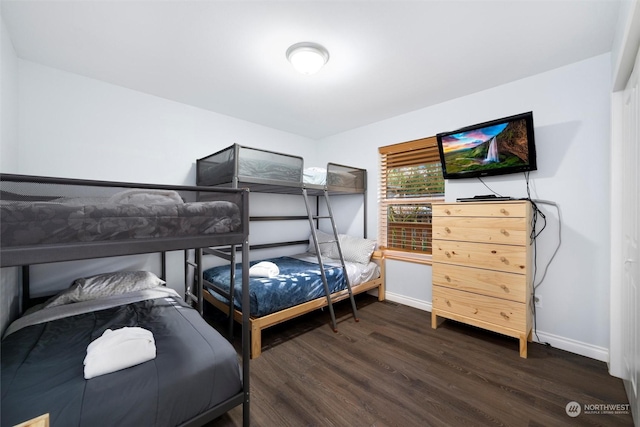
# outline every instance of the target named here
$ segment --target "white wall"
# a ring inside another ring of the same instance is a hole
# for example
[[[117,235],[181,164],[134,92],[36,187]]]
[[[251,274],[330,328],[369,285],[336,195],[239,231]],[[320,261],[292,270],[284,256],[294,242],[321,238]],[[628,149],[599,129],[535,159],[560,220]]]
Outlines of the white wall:
[[[7,31],[4,23],[0,15],[0,131],[0,171],[7,173],[15,173],[18,169],[18,60],[9,35]]]
[[[7,173],[15,173],[18,169],[18,60],[9,36],[1,16],[0,17],[0,172]],[[19,299],[20,289],[19,284],[20,276],[18,268],[5,268],[0,271],[0,336],[8,324],[9,320],[15,317],[19,311]]]
[[[562,246],[538,292],[544,307],[538,310],[538,331],[541,338],[559,347],[600,359],[605,359],[608,342],[608,248],[608,159],[611,69],[610,55],[603,55],[586,61],[323,139],[316,145],[308,139],[46,67],[19,59],[19,173],[123,181],[180,184],[194,184],[194,160],[236,142],[301,155],[319,165],[332,161],[367,168],[369,172],[368,235],[373,238],[377,232],[378,146],[420,138],[463,126],[530,110],[534,112],[539,171],[531,173],[532,197],[556,202],[562,210]],[[387,277],[389,296],[427,309],[431,304],[430,267],[389,261]],[[558,217],[552,208],[541,206],[549,222],[538,243],[540,267],[547,263],[557,243]],[[487,183],[499,193],[517,197],[526,196],[524,180],[521,176],[486,178]],[[488,193],[479,181],[469,180],[447,183],[447,199]],[[343,231],[358,233],[362,225],[357,220],[341,227]],[[44,284],[54,276],[47,271],[33,275]],[[145,259],[135,265],[156,262]]]
[[[309,139],[131,90],[20,59],[20,173],[28,174],[150,183],[195,184],[195,160],[235,143],[266,148],[301,155],[310,155],[316,151],[313,142]]]
[[[166,184],[195,184],[195,160],[215,152],[235,143],[294,154],[309,158],[316,154],[313,140],[149,95],[19,59],[19,173],[74,178]],[[159,259],[155,256],[141,256],[124,259],[115,258],[96,261],[85,261],[33,267],[32,280],[36,296],[67,286],[78,276],[122,269],[149,269],[159,273]],[[169,284],[181,293],[183,284],[183,271],[179,255],[174,253],[168,269]],[[259,207],[265,203],[251,203],[251,214],[260,214]],[[272,205],[286,206],[292,202],[285,197]],[[303,236],[293,236],[295,240],[308,237],[308,228]]]
[[[606,54],[561,68],[370,125],[320,140],[322,155],[337,162],[359,159],[359,166],[368,168],[370,196],[368,229],[371,236],[375,235],[377,227],[377,202],[375,196],[378,178],[377,147],[425,137],[464,126],[527,111],[533,111],[539,170],[531,173],[531,198],[552,201],[560,206],[562,218],[562,245],[537,293],[541,298],[544,308],[538,309],[537,324],[539,337],[555,346],[606,361],[609,338],[609,162],[611,62],[610,55]],[[390,296],[396,300],[424,308],[431,305],[430,266],[411,266],[399,261],[389,261],[387,271],[387,288]],[[538,280],[558,242],[558,214],[551,206],[539,205],[547,219],[547,227],[538,240]],[[483,179],[497,193],[514,197],[525,197],[527,193],[523,174]],[[477,179],[447,181],[446,199],[453,202],[456,198],[491,193]]]

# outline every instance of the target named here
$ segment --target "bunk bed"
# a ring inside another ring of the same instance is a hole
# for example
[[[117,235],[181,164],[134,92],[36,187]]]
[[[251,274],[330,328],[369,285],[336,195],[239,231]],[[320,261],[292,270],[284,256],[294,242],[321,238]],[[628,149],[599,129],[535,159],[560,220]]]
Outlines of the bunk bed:
[[[116,272],[80,278],[66,290],[29,310],[7,328],[1,347],[2,425],[13,425],[48,414],[51,425],[101,425],[105,420],[120,425],[196,426],[206,424],[238,405],[243,405],[243,424],[249,426],[249,315],[241,319],[243,330],[241,364],[233,345],[201,318],[203,278],[195,274],[195,287],[187,291],[185,299],[166,286],[162,279],[149,272]],[[231,247],[248,257],[248,192],[243,190],[205,188],[193,186],[167,186],[0,174],[0,267],[22,267],[23,309],[31,306],[29,279],[29,265],[125,255],[160,253],[162,257],[162,278],[166,277],[166,251],[193,250],[200,257],[204,247]],[[127,327],[140,328],[152,333],[153,357],[124,369],[101,371],[105,366],[88,362],[91,346],[109,332],[122,331]],[[248,289],[248,280],[242,280],[242,289]]]
[[[328,163],[326,168],[314,167],[305,167],[302,157],[234,144],[233,145],[196,161],[197,185],[238,188],[248,188],[255,192],[286,194],[300,194],[304,188],[309,195],[322,195],[326,189],[331,195],[362,194],[366,198],[366,170],[334,163]]]
[[[264,329],[320,308],[328,307],[333,327],[337,330],[332,304],[347,298],[351,300],[354,319],[358,320],[353,295],[377,289],[379,300],[384,300],[384,260],[381,252],[374,250],[375,242],[366,239],[367,206],[366,169],[330,163],[325,168],[305,167],[302,157],[234,144],[224,149],[196,161],[197,185],[247,189],[254,192],[281,194],[299,194],[304,198],[307,216],[251,216],[250,221],[308,221],[311,233],[307,252],[283,259],[270,259],[250,262],[252,267],[258,262],[268,262],[285,267],[283,274],[271,279],[272,285],[266,285],[265,278],[250,278],[250,292],[251,358],[259,357],[262,346],[261,334]],[[206,290],[204,299],[228,315],[230,323],[240,320],[247,310],[241,308],[249,306],[237,302],[243,295],[234,286],[234,280],[244,276],[225,267],[215,267],[204,272]],[[339,235],[329,199],[344,195],[359,195],[363,198],[364,238]],[[282,284],[295,280],[295,275],[304,275],[310,281],[309,290],[295,290]],[[267,249],[271,247],[306,244],[306,240],[254,245],[250,249]],[[348,249],[346,255],[343,245],[354,240],[365,249],[357,253]],[[320,219],[329,219],[331,225],[329,234],[319,231]],[[284,296],[269,292],[266,296],[264,289],[289,289]],[[363,270],[367,271],[366,280],[358,280]],[[315,209],[308,197],[316,197]],[[345,275],[341,272],[356,270],[360,272]],[[268,300],[278,301],[272,305]],[[326,204],[323,210],[322,199]],[[295,270],[289,269],[294,264]]]

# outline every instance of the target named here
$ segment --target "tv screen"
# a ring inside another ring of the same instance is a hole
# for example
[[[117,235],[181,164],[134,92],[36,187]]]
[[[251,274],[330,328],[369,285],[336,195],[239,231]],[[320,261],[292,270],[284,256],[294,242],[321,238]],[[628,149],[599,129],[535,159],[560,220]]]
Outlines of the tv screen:
[[[449,179],[479,177],[537,170],[534,136],[533,117],[532,112],[520,114],[470,126],[450,132],[436,134],[444,178]]]

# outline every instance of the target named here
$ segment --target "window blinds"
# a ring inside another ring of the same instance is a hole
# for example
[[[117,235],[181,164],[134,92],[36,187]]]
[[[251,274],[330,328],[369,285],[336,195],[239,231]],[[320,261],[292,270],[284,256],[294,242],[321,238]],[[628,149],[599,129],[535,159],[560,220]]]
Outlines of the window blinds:
[[[407,252],[431,253],[431,202],[444,200],[444,184],[436,137],[431,137],[378,148],[380,157],[379,230],[378,242],[382,248]]]

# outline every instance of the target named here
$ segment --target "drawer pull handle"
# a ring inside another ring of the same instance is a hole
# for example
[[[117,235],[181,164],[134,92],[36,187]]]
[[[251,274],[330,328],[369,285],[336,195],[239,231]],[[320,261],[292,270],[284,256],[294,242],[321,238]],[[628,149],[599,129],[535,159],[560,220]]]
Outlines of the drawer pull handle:
[[[450,259],[451,255],[448,251],[447,251],[445,251],[445,256],[449,257]]]
[[[509,234],[507,230],[503,229],[502,230],[501,228],[500,233],[506,236],[510,235]]]
[[[444,229],[446,233],[450,233],[451,232],[449,228],[448,227],[444,227],[446,228]]]
[[[505,320],[509,320],[510,318],[506,313],[502,312],[500,312],[500,314]]]
[[[499,286],[507,293],[509,293],[509,288],[505,285],[504,285]]]
[[[500,212],[503,214],[508,215],[508,211],[506,209],[502,208],[501,210],[500,208]]]
[[[450,276],[449,275],[445,275],[444,277],[446,281],[450,282],[451,280]]]
[[[448,215],[452,214],[451,213],[449,209],[445,209],[445,211],[444,212]]]
[[[447,299],[445,299],[445,303],[449,306],[451,306],[451,304],[449,300]]]
[[[500,257],[500,260],[504,263],[508,263],[508,260],[504,257]]]
[[[473,314],[477,314],[478,313],[478,309],[476,308],[474,308],[474,310]]]

